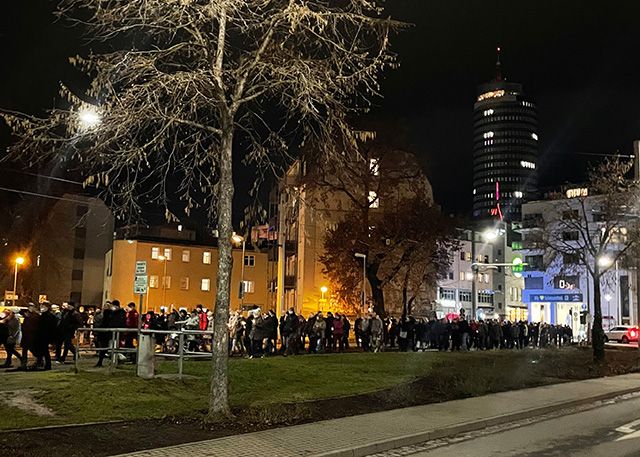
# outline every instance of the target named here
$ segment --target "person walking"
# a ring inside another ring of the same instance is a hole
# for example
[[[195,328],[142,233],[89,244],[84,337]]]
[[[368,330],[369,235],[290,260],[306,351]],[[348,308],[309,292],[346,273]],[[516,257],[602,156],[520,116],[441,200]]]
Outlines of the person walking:
[[[30,351],[37,360],[36,339],[38,329],[40,316],[39,309],[34,303],[29,303],[28,308],[24,313],[24,320],[22,324],[22,333],[21,350],[22,348],[21,365],[19,370],[26,370],[28,366],[28,354]]]
[[[96,367],[103,367],[103,361],[107,354],[111,339],[111,332],[103,331],[96,331],[94,334],[95,345],[98,349],[97,353],[98,355],[98,360]],[[93,329],[103,329],[110,328],[112,311],[110,302],[106,302],[103,306],[101,311],[94,316],[94,320]]]
[[[0,325],[5,326],[7,330],[5,345],[7,355],[5,363],[0,368],[12,368],[12,357],[15,355],[19,362],[20,361],[22,367],[22,358],[20,352],[19,354],[15,347],[21,343],[21,326],[20,321],[13,310],[7,309],[4,313],[4,317],[0,321]]]
[[[46,371],[51,370],[51,356],[48,345],[56,343],[58,321],[56,317],[51,311],[51,303],[45,302],[40,305],[40,313],[34,343],[35,354],[37,359],[36,364],[36,369],[42,369]]]
[[[76,351],[73,341],[75,337],[76,331],[81,326],[80,316],[72,302],[62,304],[62,316],[58,328],[58,337],[62,342],[63,347],[62,354],[56,354],[56,363],[64,364],[69,351],[70,352],[75,355]]]
[[[383,322],[378,314],[374,313],[370,320],[370,329],[372,348],[374,353],[380,352],[382,350],[384,338],[383,326]]]

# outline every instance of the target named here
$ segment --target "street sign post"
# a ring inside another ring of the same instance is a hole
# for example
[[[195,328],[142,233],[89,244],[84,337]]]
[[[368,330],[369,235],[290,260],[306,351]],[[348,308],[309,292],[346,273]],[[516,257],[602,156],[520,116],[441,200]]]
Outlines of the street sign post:
[[[143,305],[144,295],[148,293],[148,286],[147,263],[146,261],[136,261],[134,284],[134,293],[139,295],[139,311],[138,328],[141,328],[141,324],[143,312]]]

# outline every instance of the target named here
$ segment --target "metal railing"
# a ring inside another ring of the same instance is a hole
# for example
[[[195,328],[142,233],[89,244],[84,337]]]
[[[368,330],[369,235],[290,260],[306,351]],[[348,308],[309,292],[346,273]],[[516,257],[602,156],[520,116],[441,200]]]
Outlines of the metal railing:
[[[190,330],[186,329],[164,330],[120,328],[78,328],[76,332],[76,339],[80,342],[79,335],[85,333],[93,336],[94,345],[82,346],[78,343],[74,357],[75,371],[79,373],[80,356],[81,352],[88,353],[95,353],[106,352],[110,361],[108,372],[112,373],[117,367],[119,360],[118,354],[136,354],[136,366],[139,359],[140,343],[140,335],[151,335],[157,342],[157,335],[166,335],[162,342],[160,352],[154,350],[154,357],[170,359],[177,359],[178,365],[178,376],[182,378],[185,359],[196,359],[211,358],[212,354],[210,351],[193,351],[189,349],[189,343],[196,341],[197,336],[213,340],[213,331]],[[125,334],[134,334],[137,343],[135,347],[127,347],[122,344]],[[99,338],[96,336],[101,333],[110,333],[110,338],[107,347],[98,347]],[[172,342],[171,346],[167,345],[168,340]],[[91,342],[92,338],[87,338]],[[167,351],[170,346],[171,350]]]

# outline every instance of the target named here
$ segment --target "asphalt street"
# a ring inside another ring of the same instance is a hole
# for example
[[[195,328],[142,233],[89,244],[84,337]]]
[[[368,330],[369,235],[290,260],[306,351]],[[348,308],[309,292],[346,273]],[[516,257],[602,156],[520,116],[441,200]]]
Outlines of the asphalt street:
[[[437,440],[374,455],[378,457],[450,457],[455,456],[494,457],[498,455],[502,457],[514,456],[523,457],[628,457],[640,457],[640,397],[631,399],[607,402],[597,407],[544,420],[533,420],[518,427],[508,425],[445,440]]]

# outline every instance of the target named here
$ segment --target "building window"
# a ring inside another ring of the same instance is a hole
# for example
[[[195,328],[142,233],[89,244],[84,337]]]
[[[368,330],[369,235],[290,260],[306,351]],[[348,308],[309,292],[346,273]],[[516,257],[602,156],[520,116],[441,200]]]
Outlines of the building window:
[[[369,204],[371,208],[379,208],[380,202],[377,193],[374,191],[369,191],[368,200]]]
[[[440,291],[440,299],[447,300],[455,301],[456,299],[456,291],[453,289],[449,289],[441,288]]]
[[[248,255],[244,256],[244,265],[248,267],[254,267],[255,265],[255,256],[253,255]]]
[[[211,282],[210,278],[203,278],[201,281],[201,290],[204,291],[210,291],[211,289]]]
[[[255,282],[253,281],[249,281],[245,280],[244,282],[243,280],[243,293],[247,294],[248,293],[254,293],[255,291]]]
[[[182,277],[180,281],[180,289],[185,291],[188,290],[189,290],[189,277]]]
[[[151,252],[151,258],[154,259],[158,259],[160,256],[160,247],[152,247]]]
[[[460,273],[459,271],[459,279],[460,281],[464,281],[465,279],[465,272],[461,271]]]
[[[479,293],[478,296],[478,301],[479,303],[488,304],[492,304],[493,302],[493,295],[488,293]]]
[[[182,253],[182,262],[190,262],[190,250],[183,250]]]
[[[82,280],[83,278],[83,270],[79,270],[75,269],[73,270],[72,271],[72,280]]]
[[[88,206],[83,205],[79,205],[76,209],[76,213],[77,217],[81,217],[86,215],[87,214],[89,209]]]
[[[577,210],[569,210],[563,212],[562,217],[563,220],[578,220],[579,218],[579,211]]]
[[[163,279],[163,288],[166,289],[170,289],[171,287],[171,276],[164,276]]]
[[[450,271],[449,273],[448,271],[448,278],[449,280],[453,280],[454,278],[454,273]]]
[[[469,304],[472,300],[472,295],[471,291],[464,290],[460,290],[462,291],[459,291],[459,300],[462,302],[469,302]]]
[[[172,259],[172,249],[170,248],[165,248],[164,250],[164,254],[165,260],[171,261]]]
[[[76,248],[75,250],[74,248],[74,259],[83,259],[85,254],[85,250],[83,249]]]
[[[209,251],[204,251],[203,254],[202,260],[203,264],[211,264],[212,259],[211,252]]]
[[[572,254],[563,254],[563,264],[566,265],[576,265],[580,263],[580,257],[579,255],[575,253],[570,253]]]
[[[153,289],[157,289],[159,285],[159,276],[157,275],[150,275],[149,278],[149,288]]]
[[[578,231],[570,231],[568,232],[563,232],[562,235],[562,240],[565,241],[576,241],[579,239],[579,235]]]
[[[86,228],[84,227],[76,227],[75,232],[76,239],[77,238],[83,239],[86,238]]]
[[[379,171],[380,173],[379,166],[379,159],[377,158],[371,158],[369,162],[370,171],[371,175],[375,176],[379,176]]]

